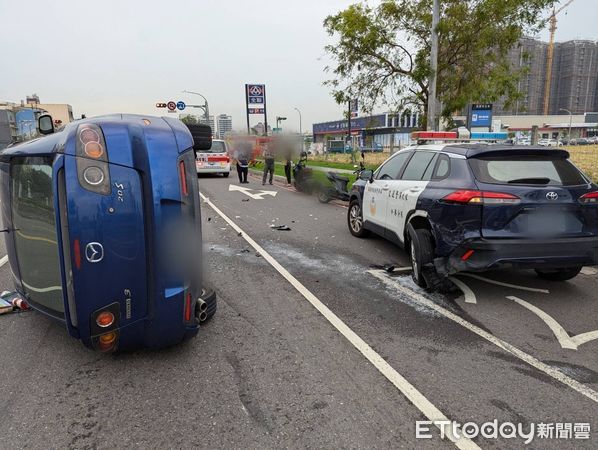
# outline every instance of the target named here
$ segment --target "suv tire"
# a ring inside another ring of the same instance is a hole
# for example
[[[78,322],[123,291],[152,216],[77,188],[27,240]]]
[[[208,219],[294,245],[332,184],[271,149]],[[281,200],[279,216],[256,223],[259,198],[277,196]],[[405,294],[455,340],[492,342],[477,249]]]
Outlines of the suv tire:
[[[436,290],[442,286],[443,281],[436,271],[433,265],[434,251],[434,247],[432,235],[430,231],[422,228],[416,229],[410,224],[408,225],[409,241],[409,246],[408,250],[411,258],[412,266],[412,277],[414,282],[419,286],[428,290]]]
[[[571,279],[577,276],[581,272],[582,267],[576,267],[572,268],[563,269],[547,270],[542,270],[536,269],[537,276],[543,279],[551,281],[566,281]]]
[[[353,236],[360,238],[365,238],[369,234],[368,230],[364,229],[363,224],[363,216],[361,207],[360,203],[358,199],[354,199],[350,201],[347,217],[347,222],[349,230]]]

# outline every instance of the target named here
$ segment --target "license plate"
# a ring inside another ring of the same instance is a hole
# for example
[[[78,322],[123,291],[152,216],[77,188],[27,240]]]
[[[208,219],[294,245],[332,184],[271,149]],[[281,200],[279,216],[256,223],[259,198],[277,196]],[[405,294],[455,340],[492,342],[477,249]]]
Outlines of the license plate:
[[[567,229],[568,219],[568,214],[564,212],[559,213],[551,212],[540,212],[538,213],[533,213],[528,216],[528,231],[542,235],[553,234],[558,234],[565,233],[570,230]]]

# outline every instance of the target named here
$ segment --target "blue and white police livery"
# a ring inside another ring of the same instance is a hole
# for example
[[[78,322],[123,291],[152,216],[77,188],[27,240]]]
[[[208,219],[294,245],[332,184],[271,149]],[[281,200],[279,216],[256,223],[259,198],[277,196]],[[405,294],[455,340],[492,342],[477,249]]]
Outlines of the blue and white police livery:
[[[482,271],[499,267],[534,269],[543,278],[562,281],[575,277],[583,266],[598,264],[598,187],[572,164],[566,151],[490,142],[505,134],[484,133],[482,140],[457,141],[457,134],[428,132],[417,135],[418,144],[406,148],[393,155],[374,172],[365,171],[353,186],[348,214],[349,231],[355,236],[364,237],[370,230],[407,249],[412,259],[414,280],[422,287],[437,288],[446,276],[461,271]],[[437,134],[448,140],[436,138]]]

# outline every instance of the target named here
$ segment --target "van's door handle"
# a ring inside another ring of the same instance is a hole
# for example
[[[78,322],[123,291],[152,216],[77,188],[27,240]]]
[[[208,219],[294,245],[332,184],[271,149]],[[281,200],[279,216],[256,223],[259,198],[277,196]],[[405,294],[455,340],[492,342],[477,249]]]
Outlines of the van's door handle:
[[[389,186],[387,185],[386,185],[382,187],[382,190],[389,190]]]

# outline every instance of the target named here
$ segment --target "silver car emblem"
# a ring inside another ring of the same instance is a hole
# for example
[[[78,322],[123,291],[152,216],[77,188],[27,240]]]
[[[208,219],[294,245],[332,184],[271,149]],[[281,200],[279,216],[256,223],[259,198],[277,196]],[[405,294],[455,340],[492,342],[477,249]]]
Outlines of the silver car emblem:
[[[551,191],[546,194],[546,198],[549,200],[553,200],[553,201],[558,199],[558,194],[555,192]]]
[[[97,263],[103,260],[104,252],[103,246],[97,242],[91,242],[86,245],[85,250],[86,259],[91,263]]]

